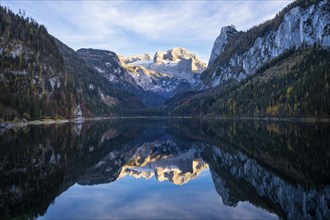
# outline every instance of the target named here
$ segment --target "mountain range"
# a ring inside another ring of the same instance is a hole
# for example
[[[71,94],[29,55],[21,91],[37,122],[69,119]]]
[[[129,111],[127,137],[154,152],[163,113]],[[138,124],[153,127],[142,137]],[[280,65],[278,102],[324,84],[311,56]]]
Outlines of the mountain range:
[[[135,55],[127,58],[116,54],[110,51],[90,49],[80,49],[76,52],[101,75],[105,77],[112,86],[119,89],[134,93],[147,105],[152,106],[163,105],[165,100],[177,93],[190,90],[199,82],[199,76],[206,68],[206,64],[201,61],[196,55],[183,48],[174,48],[165,52],[161,51],[157,51],[153,59],[149,54],[139,55]]]
[[[39,24],[33,19],[18,15],[1,6],[0,45],[0,99],[1,121],[13,121],[55,118],[82,119],[88,117],[142,115],[200,116],[293,117],[330,117],[330,111],[330,8],[328,0],[296,0],[281,11],[274,18],[245,31],[238,31],[234,25],[223,27],[213,46],[208,65],[186,49],[177,47],[164,51],[157,51],[153,57],[147,54],[124,57],[111,51],[94,49],[85,49],[73,50],[49,34],[44,26]]]
[[[289,5],[277,14],[275,18],[253,27],[247,31],[238,31],[233,25],[222,28],[220,34],[214,44],[207,69],[200,76],[200,83],[194,92],[181,93],[166,102],[169,115],[194,116],[236,116],[261,117],[329,117],[330,113],[330,98],[329,94],[330,84],[329,70],[330,66],[329,60],[330,56],[330,6],[328,1],[298,0]]]

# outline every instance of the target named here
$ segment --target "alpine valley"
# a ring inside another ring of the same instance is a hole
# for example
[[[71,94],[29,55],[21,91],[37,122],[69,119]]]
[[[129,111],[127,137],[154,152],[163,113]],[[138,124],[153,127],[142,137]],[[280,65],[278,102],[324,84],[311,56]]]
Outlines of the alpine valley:
[[[101,75],[106,78],[111,86],[123,90],[136,94],[146,105],[153,106],[163,105],[165,100],[178,93],[191,90],[196,86],[199,81],[199,76],[206,68],[206,64],[201,61],[196,55],[183,48],[174,48],[166,52],[157,51],[152,59],[151,55],[147,54],[128,57],[119,56],[113,52],[104,50],[86,49],[81,49],[76,52]]]
[[[273,18],[244,31],[232,24],[212,29],[214,24],[233,18],[237,26],[252,14],[252,18],[267,16],[286,1],[125,1],[43,1],[27,0],[21,1],[1,0],[0,5],[0,219],[253,219],[330,219],[330,0],[293,0]],[[214,42],[209,59],[204,61],[197,56],[205,49],[205,41],[210,35],[215,30]],[[50,18],[49,29],[26,16],[24,10],[29,10],[41,19]],[[68,36],[78,42],[68,46],[51,33],[57,33],[59,38],[69,32],[75,34]],[[140,51],[131,56],[121,54],[117,51]],[[232,16],[247,11],[238,19]],[[19,10],[17,15],[8,8]],[[100,47],[110,45],[119,49]]]
[[[73,119],[80,121],[85,118],[123,116],[152,116],[159,115],[182,116],[225,116],[317,118],[330,118],[330,6],[328,0],[297,0],[287,6],[273,18],[246,31],[238,31],[234,25],[223,27],[214,43],[208,66],[193,53],[183,48],[175,47],[166,51],[158,51],[153,55],[147,54],[124,57],[111,51],[96,49],[80,49],[75,51],[49,34],[43,25],[39,25],[36,21],[21,14],[15,14],[6,8],[0,7],[0,120],[4,122],[13,121],[17,122],[44,119]]]

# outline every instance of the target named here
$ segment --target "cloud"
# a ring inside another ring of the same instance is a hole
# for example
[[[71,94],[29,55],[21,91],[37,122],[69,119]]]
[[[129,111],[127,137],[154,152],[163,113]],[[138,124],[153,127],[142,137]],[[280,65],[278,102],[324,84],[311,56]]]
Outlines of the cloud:
[[[274,16],[279,10],[287,5],[290,1],[285,0],[267,1],[78,1],[22,1],[8,1],[4,0],[3,4],[15,9],[21,8],[26,9],[28,14],[37,19],[38,22],[45,24],[50,33],[75,49],[83,47],[88,47],[111,50],[126,55],[169,49],[173,47],[184,47],[188,49],[207,60],[214,41],[218,35],[222,26],[233,24],[240,30],[246,30],[259,23]]]
[[[220,217],[226,219],[240,219],[244,218],[253,219],[276,219],[276,216],[252,205],[247,202],[240,202],[235,208],[224,205],[221,198],[214,188],[210,172],[204,172],[204,175],[184,185],[180,186],[167,182],[159,182],[154,178],[147,180],[128,177],[123,178],[111,183],[89,186],[81,186],[76,184],[60,195],[48,209],[46,215],[40,219],[76,219],[83,217],[86,219],[168,219],[178,218],[183,219],[215,219]]]

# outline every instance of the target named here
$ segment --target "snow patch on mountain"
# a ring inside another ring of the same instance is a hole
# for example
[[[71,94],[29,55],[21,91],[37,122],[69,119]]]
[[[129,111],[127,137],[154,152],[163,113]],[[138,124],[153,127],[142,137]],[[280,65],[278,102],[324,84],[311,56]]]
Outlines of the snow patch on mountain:
[[[145,102],[154,103],[161,105],[160,101],[170,97],[180,91],[185,91],[190,89],[199,82],[199,76],[201,72],[205,70],[206,66],[196,55],[183,48],[174,48],[165,52],[158,51],[153,58],[148,54],[135,55],[128,57],[120,56],[111,51],[91,49],[81,49],[77,51],[83,59],[99,73],[107,79],[114,86],[135,94],[141,98]],[[113,103],[110,99],[107,103]]]
[[[157,92],[166,97],[174,95],[180,85],[188,86],[191,88],[199,82],[199,74],[206,69],[206,64],[199,59],[196,55],[183,48],[174,48],[166,52],[162,51],[156,51],[153,61],[149,54],[140,55],[136,55],[127,58],[121,57],[124,62],[124,68],[128,69],[130,75],[134,78],[137,84],[146,90]]]

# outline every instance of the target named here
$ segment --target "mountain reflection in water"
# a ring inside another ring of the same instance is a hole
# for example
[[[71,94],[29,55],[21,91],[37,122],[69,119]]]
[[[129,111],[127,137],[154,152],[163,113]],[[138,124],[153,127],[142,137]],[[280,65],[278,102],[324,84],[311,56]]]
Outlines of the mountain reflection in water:
[[[161,192],[172,186],[158,184],[152,180],[180,185],[172,201],[183,209],[172,216],[168,213],[148,215],[144,212],[130,216],[117,216],[113,212],[111,218],[124,217],[151,218],[188,217],[237,218],[241,216],[249,218],[269,218],[275,214],[278,218],[299,219],[315,218],[320,219],[330,219],[330,149],[330,124],[224,120],[207,121],[184,119],[148,119],[120,119],[85,123],[81,125],[66,124],[61,126],[35,127],[16,132],[8,132],[0,136],[0,218],[32,218],[49,214],[54,210],[61,199],[65,198],[66,194],[85,186],[91,186],[90,192],[97,188],[97,184],[105,184],[111,191],[109,197],[115,198],[122,185],[142,184],[140,191],[126,193],[147,193],[148,189],[155,188]],[[193,198],[183,192],[188,189],[190,194],[209,202],[214,201],[206,197],[215,190],[223,204],[216,204],[215,208],[206,209],[199,205],[189,203]],[[143,182],[132,181],[129,176],[148,180]],[[190,208],[192,215],[185,215],[183,206]],[[119,199],[111,203],[113,207],[119,204]],[[208,181],[214,185],[213,189],[209,188]],[[155,203],[153,209],[160,208]],[[65,212],[58,208],[57,213]],[[203,171],[207,172],[202,179]],[[125,200],[127,204],[133,201]]]

